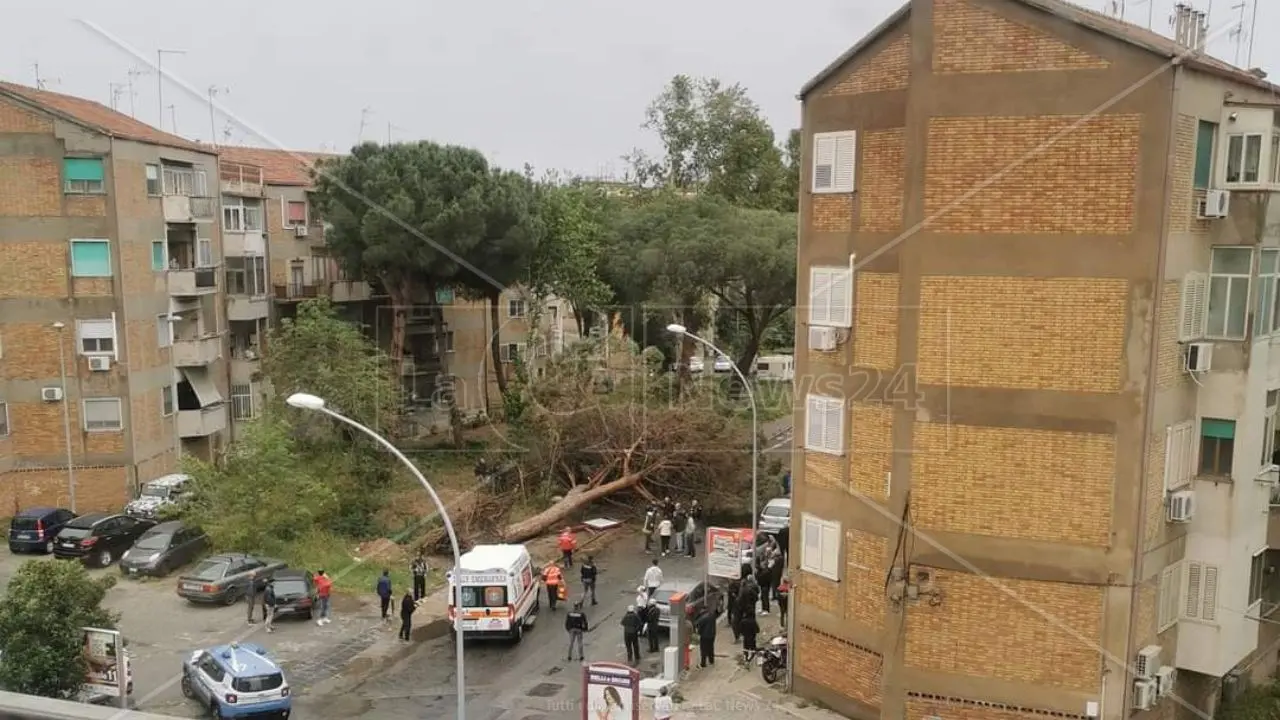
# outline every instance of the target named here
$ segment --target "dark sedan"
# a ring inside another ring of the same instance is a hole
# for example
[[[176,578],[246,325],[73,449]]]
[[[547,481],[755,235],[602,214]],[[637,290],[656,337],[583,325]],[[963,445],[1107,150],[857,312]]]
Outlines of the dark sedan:
[[[718,578],[714,578],[709,586],[703,582],[695,580],[679,579],[666,580],[653,594],[653,599],[660,609],[660,628],[668,631],[671,622],[670,613],[670,603],[675,596],[681,594],[685,595],[685,610],[687,615],[694,616],[709,606],[714,607],[717,617],[725,611],[726,601],[725,587]]]
[[[189,572],[178,579],[176,594],[193,603],[219,603],[231,605],[246,595],[251,583],[260,591],[264,589],[272,574],[286,566],[282,561],[242,554],[222,554],[208,557]]]
[[[273,574],[271,584],[276,601],[276,616],[300,616],[306,619],[311,619],[317,595],[311,575],[305,571],[290,569],[282,569]]]
[[[81,559],[85,564],[106,567],[133,545],[140,536],[156,524],[152,521],[140,519],[121,514],[90,513],[78,517],[67,523],[56,537],[54,544],[54,555],[59,558]]]
[[[129,576],[146,576],[161,577],[199,557],[208,547],[207,537],[200,528],[187,526],[179,521],[170,521],[154,526],[141,536],[137,541],[121,558],[119,564],[121,574]]]

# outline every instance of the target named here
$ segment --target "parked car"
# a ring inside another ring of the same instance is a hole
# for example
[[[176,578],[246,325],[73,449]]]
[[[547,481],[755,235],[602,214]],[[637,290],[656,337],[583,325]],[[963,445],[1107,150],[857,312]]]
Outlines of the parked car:
[[[732,360],[723,356],[719,356],[714,360],[713,367],[713,373],[728,373],[733,371],[734,366]]]
[[[69,521],[75,518],[75,514],[67,509],[44,507],[37,507],[19,511],[11,520],[9,531],[9,548],[11,552],[37,552],[52,553],[54,549],[54,538]]]
[[[157,519],[164,508],[176,507],[185,496],[191,480],[189,475],[178,473],[166,475],[143,484],[139,497],[125,505],[125,513],[137,517],[148,519]]]
[[[698,374],[704,371],[705,367],[703,358],[699,356],[694,356],[689,359],[688,365],[690,374]]]
[[[286,566],[283,561],[242,554],[221,554],[208,557],[178,579],[177,594],[193,603],[221,603],[227,605],[233,604],[247,593],[251,581],[262,591],[272,575]]]
[[[767,503],[763,509],[759,518],[758,527],[760,532],[775,535],[790,526],[791,506],[791,498],[774,498]]]
[[[146,531],[120,559],[119,566],[122,574],[130,576],[147,576],[162,577],[177,568],[186,565],[201,555],[208,547],[208,538],[200,528],[187,526],[180,521],[169,521],[158,524]]]
[[[662,629],[669,629],[671,625],[670,606],[673,597],[681,593],[686,594],[685,607],[687,615],[695,615],[709,605],[714,608],[717,615],[722,614],[726,608],[726,595],[724,587],[713,580],[709,587],[705,582],[689,579],[671,579],[664,582],[654,593],[653,597],[661,612],[659,624]]]
[[[87,565],[108,566],[127,551],[141,535],[156,524],[152,521],[136,518],[121,514],[98,513],[86,514],[75,518],[68,522],[57,535],[54,547],[54,557],[79,559]]]
[[[274,718],[287,719],[291,712],[291,692],[282,667],[269,657],[265,649],[258,645],[246,643],[233,643],[194,652],[182,664],[181,688],[184,696],[197,701],[215,718]]]
[[[311,619],[317,596],[312,576],[307,571],[285,568],[275,572],[272,576],[271,583],[275,595],[277,616],[300,616],[306,619]]]

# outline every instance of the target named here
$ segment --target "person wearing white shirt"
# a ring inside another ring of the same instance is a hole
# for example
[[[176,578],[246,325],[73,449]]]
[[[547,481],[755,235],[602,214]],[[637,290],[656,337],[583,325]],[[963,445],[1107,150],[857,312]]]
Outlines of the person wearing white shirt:
[[[652,560],[652,566],[646,570],[644,577],[644,584],[647,591],[648,598],[652,598],[656,591],[663,584],[663,573],[661,569],[658,565],[658,561],[656,558]]]
[[[665,518],[658,524],[658,532],[660,539],[660,549],[662,556],[669,554],[674,526],[671,518]]]
[[[662,687],[654,701],[654,720],[670,720],[673,716],[673,703],[672,698],[668,695],[668,691],[667,687]]]
[[[638,608],[643,608],[648,604],[649,596],[649,591],[644,585],[638,587],[636,596],[635,603]]]

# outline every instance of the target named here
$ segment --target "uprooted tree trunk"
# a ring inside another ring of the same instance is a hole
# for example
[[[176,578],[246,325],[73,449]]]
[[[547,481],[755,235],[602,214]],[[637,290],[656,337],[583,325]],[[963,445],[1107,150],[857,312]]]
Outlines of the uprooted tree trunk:
[[[634,473],[594,486],[582,485],[571,488],[563,498],[538,514],[508,525],[502,532],[502,539],[506,542],[522,542],[544,534],[561,524],[566,518],[598,501],[616,493],[636,486],[643,478],[643,474]]]

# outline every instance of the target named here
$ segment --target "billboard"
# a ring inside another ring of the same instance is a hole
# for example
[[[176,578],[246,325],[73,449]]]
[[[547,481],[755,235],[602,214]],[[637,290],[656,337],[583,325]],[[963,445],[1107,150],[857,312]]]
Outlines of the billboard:
[[[740,529],[713,528],[706,530],[706,572],[708,576],[733,580],[740,579],[743,560],[743,543],[745,539],[744,531]]]
[[[583,666],[583,707],[582,720],[640,720],[640,672],[628,666],[614,663],[591,663]]]
[[[122,698],[127,695],[128,681],[127,654],[123,647],[120,631],[94,628],[84,628],[84,655],[88,670],[84,689],[90,693]]]

